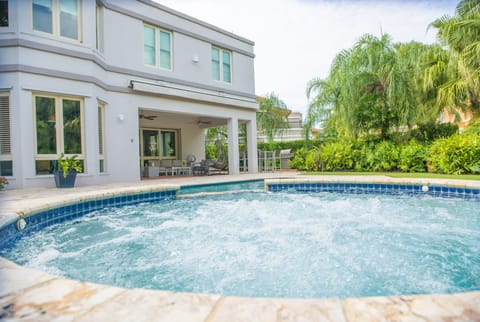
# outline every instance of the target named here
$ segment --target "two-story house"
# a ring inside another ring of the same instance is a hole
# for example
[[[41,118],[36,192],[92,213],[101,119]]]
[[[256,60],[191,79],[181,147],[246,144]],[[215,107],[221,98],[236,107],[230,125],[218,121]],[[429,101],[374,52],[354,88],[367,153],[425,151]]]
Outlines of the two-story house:
[[[124,1],[104,0],[0,0],[0,176],[7,176],[11,188],[53,186],[52,171],[60,154],[79,156],[85,170],[77,179],[77,184],[84,185],[123,181],[140,181],[142,166],[151,159],[184,159],[188,155],[195,155],[197,160],[204,158],[204,129],[211,126],[228,125],[228,166],[231,174],[239,173],[238,127],[241,122],[247,123],[247,149],[250,156],[248,168],[250,172],[257,172],[256,145],[256,102],[254,82],[254,63],[253,42],[149,0]]]

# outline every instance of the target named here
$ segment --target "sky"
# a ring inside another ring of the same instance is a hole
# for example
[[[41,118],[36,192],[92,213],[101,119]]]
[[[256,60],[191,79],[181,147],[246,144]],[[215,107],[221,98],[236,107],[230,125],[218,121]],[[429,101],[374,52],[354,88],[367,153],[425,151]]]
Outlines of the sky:
[[[209,23],[255,42],[254,50],[255,56],[255,90],[257,95],[263,95],[274,92],[286,103],[289,109],[303,113],[305,118],[308,108],[308,100],[306,94],[307,83],[314,78],[324,78],[328,76],[332,59],[343,49],[351,48],[362,35],[369,33],[378,37],[383,33],[389,34],[395,42],[407,42],[413,40],[425,43],[432,43],[436,41],[436,30],[427,26],[434,20],[445,15],[453,15],[458,1],[450,0],[222,0],[155,0],[161,4]]]

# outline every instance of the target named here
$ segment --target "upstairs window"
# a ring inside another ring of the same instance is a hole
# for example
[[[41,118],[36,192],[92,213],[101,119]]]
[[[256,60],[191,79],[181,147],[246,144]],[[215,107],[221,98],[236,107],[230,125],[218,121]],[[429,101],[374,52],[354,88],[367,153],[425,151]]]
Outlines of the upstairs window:
[[[231,52],[217,47],[212,47],[212,76],[214,80],[226,82],[231,84]]]
[[[172,36],[171,32],[155,27],[148,25],[144,25],[144,64],[170,70],[172,65]]]
[[[51,34],[76,40],[79,40],[80,20],[80,0],[32,0],[32,28],[35,30]]]
[[[0,0],[0,27],[8,27],[9,25],[8,5],[8,0]]]

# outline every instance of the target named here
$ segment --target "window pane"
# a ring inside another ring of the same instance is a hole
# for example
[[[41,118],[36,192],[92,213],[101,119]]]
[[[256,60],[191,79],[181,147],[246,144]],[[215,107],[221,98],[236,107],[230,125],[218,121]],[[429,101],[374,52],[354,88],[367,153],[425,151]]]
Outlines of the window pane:
[[[74,39],[78,39],[78,13],[77,0],[60,0],[60,35],[66,37]]]
[[[159,156],[158,141],[158,131],[148,130],[143,130],[143,155],[148,157],[149,156]]]
[[[0,161],[0,176],[13,176],[13,172],[12,161]]]
[[[214,80],[220,80],[220,58],[219,49],[215,48],[212,48],[212,76]]]
[[[37,154],[56,154],[56,127],[55,104],[55,99],[46,97],[35,97],[36,121],[36,130],[37,150]]]
[[[230,53],[226,51],[223,51],[223,81],[227,82],[231,82],[231,74]]]
[[[160,67],[168,69],[172,68],[171,67],[171,55],[170,51],[171,45],[171,38],[170,33],[162,31],[160,31]]]
[[[52,33],[52,5],[51,0],[32,0],[32,9],[33,29],[45,32]]]
[[[8,27],[9,23],[8,18],[8,0],[0,0],[0,27]]]
[[[56,168],[56,160],[36,160],[35,163],[36,174],[39,175],[45,175],[52,174]]]
[[[155,65],[155,29],[147,26],[144,26],[144,63],[150,65]]]
[[[63,123],[64,145],[64,154],[82,154],[81,137],[81,128],[80,105],[80,101],[74,100],[63,99]]]
[[[175,136],[175,132],[165,131],[161,131],[162,147],[162,156],[165,157],[176,157],[176,147]]]

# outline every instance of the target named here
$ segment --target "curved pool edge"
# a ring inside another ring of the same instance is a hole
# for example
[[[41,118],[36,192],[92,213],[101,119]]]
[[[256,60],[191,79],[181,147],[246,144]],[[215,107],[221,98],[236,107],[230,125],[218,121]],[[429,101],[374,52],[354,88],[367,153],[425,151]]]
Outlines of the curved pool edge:
[[[471,321],[480,320],[480,292],[472,292],[452,294],[399,296],[341,299],[308,299],[256,298],[226,297],[228,296],[136,289],[127,289],[72,280],[23,267],[0,257],[0,320],[5,319],[16,321],[28,320],[49,321],[56,319],[82,321],[115,321],[130,320],[134,317],[138,321],[284,321],[319,321],[422,320],[426,321],[453,320]],[[75,201],[125,193],[135,193],[173,187],[164,183],[159,183],[154,185],[117,187],[109,189],[77,189],[66,192],[55,189],[46,189],[35,196],[30,196],[28,201],[20,202],[0,207],[0,229],[6,219],[18,218],[33,211]],[[289,179],[295,181],[394,183],[439,184],[466,187],[480,188],[480,182],[459,180],[423,179],[393,179],[385,177],[312,177]]]

